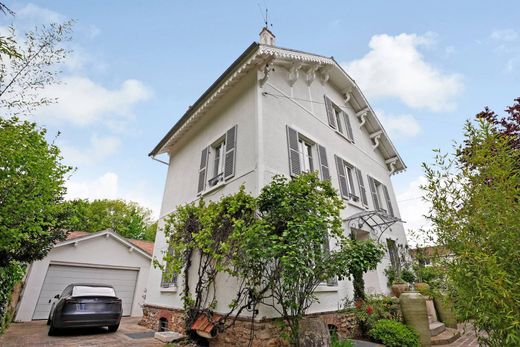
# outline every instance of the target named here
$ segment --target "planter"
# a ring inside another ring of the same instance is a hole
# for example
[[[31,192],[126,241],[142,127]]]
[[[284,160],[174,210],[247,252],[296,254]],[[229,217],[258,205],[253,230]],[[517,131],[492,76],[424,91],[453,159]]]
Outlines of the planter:
[[[456,317],[454,313],[452,304],[447,296],[440,296],[436,295],[434,298],[434,302],[435,306],[438,316],[439,320],[444,323],[446,327],[457,329],[457,322]]]
[[[426,283],[421,282],[417,282],[416,284],[415,282],[415,287],[416,291],[417,291],[423,295],[429,296],[429,290],[430,288],[428,284]]]
[[[392,294],[396,297],[399,298],[401,295],[403,293],[409,289],[409,285],[406,283],[393,283],[391,287]]]
[[[403,317],[406,324],[412,328],[419,334],[421,347],[427,347],[431,346],[431,337],[430,333],[426,301],[424,296],[417,292],[408,292],[402,294],[400,298],[400,304]]]

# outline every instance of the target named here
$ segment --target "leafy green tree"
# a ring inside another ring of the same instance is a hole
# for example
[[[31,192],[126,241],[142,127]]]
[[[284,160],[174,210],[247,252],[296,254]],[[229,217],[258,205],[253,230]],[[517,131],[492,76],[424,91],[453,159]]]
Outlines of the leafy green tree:
[[[53,97],[41,92],[47,87],[60,83],[59,76],[61,72],[58,66],[63,63],[70,52],[64,45],[70,38],[73,22],[69,21],[62,23],[53,23],[41,26],[25,33],[23,40],[16,32],[15,28],[11,26],[9,35],[0,38],[0,107],[2,116],[21,115],[26,116],[38,108],[58,101]]]
[[[157,224],[152,221],[152,211],[141,206],[135,202],[118,199],[113,200],[107,199],[95,200],[91,201],[84,199],[75,199],[77,200],[66,201],[62,203],[64,217],[62,222],[64,228],[70,230],[94,232],[110,228],[127,238],[140,239],[154,241]]]
[[[21,121],[15,118],[7,119],[0,119],[0,267],[4,267],[13,261],[27,263],[43,258],[48,252],[56,241],[63,239],[65,235],[60,229],[60,205],[65,192],[65,175],[72,169],[62,164],[62,159],[59,148],[47,142],[45,136],[47,131],[27,121]]]
[[[464,145],[456,148],[456,155],[451,156],[437,152],[433,165],[424,165],[427,181],[424,188],[426,198],[432,203],[428,217],[434,226],[430,231],[432,239],[449,252],[442,265],[446,268],[447,284],[453,299],[456,310],[463,319],[472,320],[478,331],[486,333],[478,335],[481,342],[491,346],[520,346],[520,193],[520,152],[514,145],[515,139],[509,138],[519,134],[499,132],[494,125],[482,120],[476,125],[468,122],[465,127]]]

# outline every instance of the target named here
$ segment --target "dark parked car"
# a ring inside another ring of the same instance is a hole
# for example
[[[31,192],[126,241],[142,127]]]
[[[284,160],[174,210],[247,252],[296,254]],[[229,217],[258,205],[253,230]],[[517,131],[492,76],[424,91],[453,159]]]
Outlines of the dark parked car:
[[[65,288],[61,294],[58,294],[48,302],[52,304],[47,323],[50,326],[48,335],[54,335],[57,329],[80,327],[99,327],[108,326],[109,332],[116,332],[119,326],[122,314],[122,303],[121,299],[117,297],[114,289],[112,286],[100,284],[79,284],[71,284]]]

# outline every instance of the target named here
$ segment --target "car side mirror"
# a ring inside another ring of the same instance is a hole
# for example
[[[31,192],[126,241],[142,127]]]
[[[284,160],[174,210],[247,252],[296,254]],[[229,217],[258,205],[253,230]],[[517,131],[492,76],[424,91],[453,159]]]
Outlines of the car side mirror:
[[[60,295],[59,297],[59,294],[57,294],[53,297],[56,299],[59,299]]]

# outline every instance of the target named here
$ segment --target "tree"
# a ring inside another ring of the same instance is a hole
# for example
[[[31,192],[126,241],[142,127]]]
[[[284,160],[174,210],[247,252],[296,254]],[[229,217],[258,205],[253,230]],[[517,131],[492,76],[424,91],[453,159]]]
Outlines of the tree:
[[[60,229],[60,210],[59,205],[63,198],[65,191],[65,175],[72,169],[62,164],[62,159],[59,148],[45,140],[46,130],[26,121],[21,121],[16,118],[6,119],[0,119],[0,266],[4,267],[13,261],[28,263],[43,258],[57,241],[61,240],[66,236]]]
[[[299,324],[306,311],[317,299],[314,293],[320,283],[350,277],[356,272],[374,268],[384,255],[381,247],[372,242],[354,241],[345,236],[339,212],[344,203],[328,181],[321,181],[315,173],[307,173],[290,180],[283,176],[275,176],[270,184],[264,187],[259,197],[255,198],[245,193],[243,186],[239,192],[215,202],[199,202],[177,207],[175,212],[166,217],[164,230],[170,251],[165,253],[161,267],[165,273],[183,274],[183,295],[187,318],[186,327],[190,329],[192,321],[202,314],[206,314],[210,319],[217,300],[215,296],[218,274],[222,273],[233,276],[236,280],[236,299],[229,304],[230,311],[213,323],[220,327],[233,312],[237,317],[243,309],[251,310],[254,318],[257,305],[263,304],[273,307],[287,324],[290,333],[288,337],[293,344],[298,345]],[[196,275],[194,290],[190,290],[190,275]],[[196,271],[191,269],[192,263],[197,267]]]
[[[476,115],[476,119],[481,119],[487,121],[494,129],[499,134],[508,138],[508,141],[512,148],[520,150],[520,97],[515,99],[513,105],[506,108],[507,116],[499,118],[498,115],[487,107],[483,111]]]
[[[73,22],[69,21],[62,24],[54,23],[36,28],[32,31],[25,32],[25,39],[20,43],[14,27],[10,27],[10,34],[5,37],[0,37],[0,107],[4,116],[15,115],[27,115],[33,112],[36,108],[56,102],[56,99],[51,96],[46,96],[42,91],[47,87],[60,82],[58,78],[60,71],[58,67],[65,59],[70,52],[62,44],[69,40]]]
[[[469,122],[465,125],[464,145],[456,148],[456,155],[451,156],[437,152],[433,165],[423,164],[428,182],[423,188],[427,199],[431,202],[431,209],[427,217],[432,223],[433,227],[430,231],[432,238],[449,252],[449,257],[445,257],[442,266],[446,268],[447,285],[458,313],[464,320],[472,320],[478,330],[486,333],[479,336],[480,341],[490,346],[520,346],[520,247],[520,164],[520,151],[512,145],[517,134],[499,131],[495,124],[482,119],[476,125]]]
[[[152,211],[141,206],[135,202],[118,199],[114,200],[106,199],[89,201],[84,199],[75,199],[77,200],[66,201],[62,203],[64,218],[62,224],[64,228],[71,230],[95,232],[109,228],[114,230],[123,236],[129,238],[154,241],[157,224],[152,221]]]

